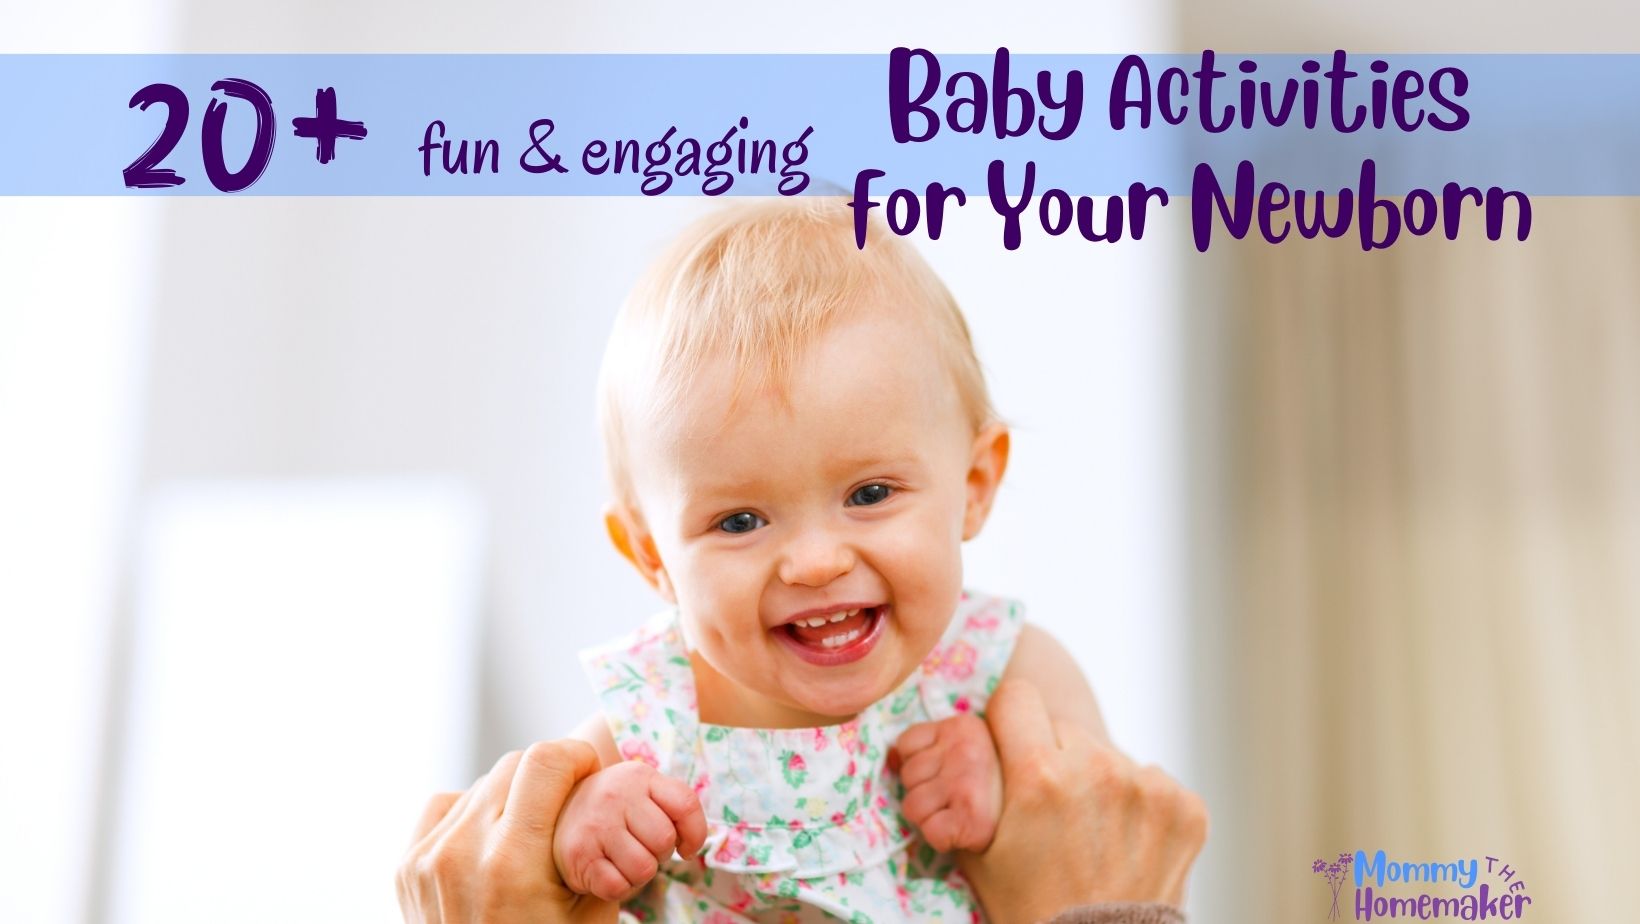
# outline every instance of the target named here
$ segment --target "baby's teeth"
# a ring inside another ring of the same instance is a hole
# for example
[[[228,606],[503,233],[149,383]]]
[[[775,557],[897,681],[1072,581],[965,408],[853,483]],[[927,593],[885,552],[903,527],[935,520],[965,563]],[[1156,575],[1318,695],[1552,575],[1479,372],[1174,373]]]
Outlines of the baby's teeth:
[[[825,647],[829,647],[833,648],[845,645],[859,638],[862,633],[861,629],[855,629],[841,635],[825,638],[820,643]]]
[[[829,618],[829,622],[835,623],[840,622],[856,614],[859,610],[852,610],[845,612],[840,612],[833,615]]]
[[[817,628],[826,625],[828,621],[827,617],[820,616],[818,617],[812,617],[806,620],[806,625],[812,628]]]

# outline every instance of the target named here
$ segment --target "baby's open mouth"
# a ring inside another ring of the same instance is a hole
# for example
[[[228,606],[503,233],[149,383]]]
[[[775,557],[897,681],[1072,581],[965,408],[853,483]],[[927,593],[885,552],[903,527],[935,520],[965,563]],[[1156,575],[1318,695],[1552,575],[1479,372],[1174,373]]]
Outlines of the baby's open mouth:
[[[787,624],[787,631],[800,642],[829,649],[842,647],[864,635],[874,617],[876,607],[866,607],[846,610],[823,616],[806,617]]]
[[[821,664],[837,664],[863,657],[875,642],[889,609],[887,603],[873,606],[851,606],[791,620],[775,630],[806,660]]]

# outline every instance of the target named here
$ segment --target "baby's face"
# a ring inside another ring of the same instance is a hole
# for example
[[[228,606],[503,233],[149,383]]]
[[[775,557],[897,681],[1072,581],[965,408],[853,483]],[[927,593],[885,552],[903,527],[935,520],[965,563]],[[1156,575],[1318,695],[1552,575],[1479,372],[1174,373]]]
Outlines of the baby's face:
[[[999,426],[975,437],[949,376],[926,332],[886,311],[863,311],[826,332],[808,349],[791,377],[788,402],[773,393],[746,395],[731,409],[732,369],[722,363],[694,380],[676,415],[652,425],[632,443],[634,484],[657,562],[652,574],[661,592],[676,601],[693,645],[703,711],[714,698],[734,704],[732,724],[806,727],[850,717],[898,686],[930,651],[948,624],[961,589],[960,543],[979,529],[1006,460],[1007,436]]]

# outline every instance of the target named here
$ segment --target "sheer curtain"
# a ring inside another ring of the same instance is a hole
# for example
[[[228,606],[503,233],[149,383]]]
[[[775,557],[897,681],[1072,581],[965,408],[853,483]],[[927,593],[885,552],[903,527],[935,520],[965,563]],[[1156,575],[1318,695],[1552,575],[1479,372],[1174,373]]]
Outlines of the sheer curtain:
[[[1314,920],[1329,900],[1309,861],[1363,848],[1418,861],[1495,856],[1520,872],[1540,916],[1557,920],[1605,920],[1629,901],[1623,878],[1594,874],[1640,863],[1634,835],[1640,804],[1631,780],[1640,762],[1640,383],[1640,208],[1634,200],[1536,199],[1533,237],[1526,243],[1411,241],[1372,256],[1340,243],[1227,246],[1222,253],[1229,285],[1220,316],[1225,362],[1215,378],[1224,464],[1212,478],[1222,502],[1215,541],[1223,623],[1204,638],[1202,700],[1213,735],[1216,872],[1207,877],[1222,920]]]

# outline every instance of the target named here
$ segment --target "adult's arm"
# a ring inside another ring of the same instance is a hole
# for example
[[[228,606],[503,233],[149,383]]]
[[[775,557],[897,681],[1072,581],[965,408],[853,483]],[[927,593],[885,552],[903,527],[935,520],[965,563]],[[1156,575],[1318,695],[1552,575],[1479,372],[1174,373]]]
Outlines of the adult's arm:
[[[1188,873],[1207,837],[1207,815],[1203,801],[1154,765],[1140,767],[1078,724],[1053,718],[1036,687],[1025,681],[1005,680],[987,705],[987,720],[998,749],[1004,777],[1004,803],[995,839],[984,853],[959,855],[959,863],[995,924],[1033,924],[1069,914],[1063,921],[1132,924],[1179,921]]]

